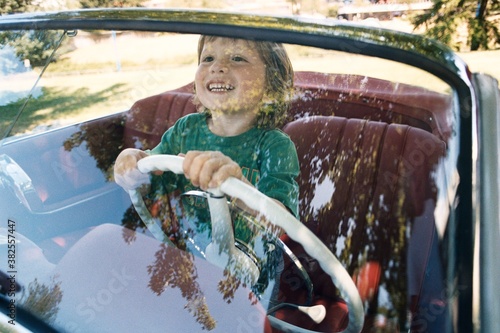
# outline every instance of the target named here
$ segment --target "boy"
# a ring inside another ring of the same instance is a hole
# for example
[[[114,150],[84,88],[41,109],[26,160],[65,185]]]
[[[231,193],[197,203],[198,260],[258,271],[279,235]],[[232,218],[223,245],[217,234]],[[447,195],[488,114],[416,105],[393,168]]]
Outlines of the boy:
[[[201,36],[198,49],[198,67],[195,77],[195,100],[199,113],[188,115],[180,119],[165,132],[160,143],[149,152],[133,149],[125,149],[117,158],[114,169],[116,182],[126,189],[133,189],[150,179],[137,170],[137,161],[151,154],[185,155],[183,165],[184,177],[178,177],[170,173],[164,174],[160,183],[169,194],[176,190],[183,193],[198,188],[204,190],[217,187],[229,177],[235,177],[253,186],[285,207],[296,216],[298,208],[298,186],[295,180],[299,173],[299,165],[295,146],[288,136],[278,129],[285,118],[293,87],[293,70],[289,59],[281,43],[260,42],[209,36]],[[273,294],[277,295],[276,289],[283,262],[280,250],[267,253],[266,265],[261,270],[260,286],[256,291],[263,291],[267,285],[266,279],[273,277],[276,281]],[[253,247],[256,233],[242,223],[234,222],[234,237]],[[207,231],[207,219],[195,214],[186,220],[198,233]],[[200,203],[195,200],[187,200],[190,212],[200,210]]]

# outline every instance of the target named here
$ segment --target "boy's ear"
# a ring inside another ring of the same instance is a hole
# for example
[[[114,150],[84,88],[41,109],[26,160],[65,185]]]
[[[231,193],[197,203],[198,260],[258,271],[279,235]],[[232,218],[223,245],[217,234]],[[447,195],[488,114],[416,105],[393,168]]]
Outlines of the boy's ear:
[[[273,97],[267,92],[266,92],[262,98],[261,102],[262,102],[263,105],[273,104],[275,101]]]

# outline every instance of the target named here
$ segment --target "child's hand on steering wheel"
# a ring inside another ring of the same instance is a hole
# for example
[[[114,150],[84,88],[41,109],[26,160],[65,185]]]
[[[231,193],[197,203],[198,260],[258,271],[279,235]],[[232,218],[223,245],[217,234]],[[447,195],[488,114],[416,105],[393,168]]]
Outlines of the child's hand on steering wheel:
[[[184,175],[191,181],[193,185],[200,187],[202,190],[206,190],[210,188],[218,188],[224,181],[230,177],[234,177],[240,180],[246,181],[243,176],[241,167],[229,157],[217,151],[189,151],[185,156],[183,164]]]

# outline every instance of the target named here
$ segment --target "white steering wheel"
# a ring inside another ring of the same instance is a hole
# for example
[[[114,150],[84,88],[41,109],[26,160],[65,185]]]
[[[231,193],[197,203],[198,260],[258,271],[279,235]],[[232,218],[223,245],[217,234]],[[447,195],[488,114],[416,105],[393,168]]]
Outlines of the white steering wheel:
[[[207,260],[226,269],[239,276],[250,285],[258,280],[259,270],[253,261],[235,246],[230,215],[225,195],[242,200],[250,208],[259,212],[271,223],[282,228],[291,239],[301,244],[306,252],[319,263],[323,270],[327,273],[347,304],[349,321],[347,328],[341,332],[352,333],[357,333],[362,330],[364,321],[364,312],[361,298],[353,281],[343,266],[333,254],[312,232],[285,209],[253,187],[235,178],[229,178],[217,189],[210,189],[208,199],[210,211],[212,218],[212,242],[207,248]],[[138,169],[144,173],[158,170],[165,171],[171,171],[178,174],[183,174],[182,164],[184,158],[172,155],[153,155],[141,159],[138,163]],[[138,190],[131,190],[129,193],[135,208],[141,218],[155,238],[165,243],[173,244],[154,221],[145,205],[141,195]],[[271,325],[284,331],[311,333],[315,332],[292,325],[268,314]]]

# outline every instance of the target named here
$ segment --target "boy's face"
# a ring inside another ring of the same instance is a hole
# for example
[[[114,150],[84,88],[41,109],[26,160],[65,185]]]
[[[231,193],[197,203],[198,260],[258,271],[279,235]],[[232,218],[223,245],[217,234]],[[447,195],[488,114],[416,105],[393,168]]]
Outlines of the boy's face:
[[[264,95],[266,82],[265,65],[255,48],[252,42],[237,39],[221,38],[216,38],[205,43],[201,52],[199,66],[195,76],[196,93],[201,103],[212,112],[233,113],[242,113],[251,112],[257,114],[260,105]]]

